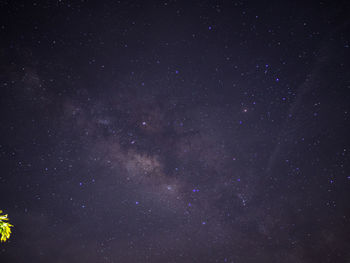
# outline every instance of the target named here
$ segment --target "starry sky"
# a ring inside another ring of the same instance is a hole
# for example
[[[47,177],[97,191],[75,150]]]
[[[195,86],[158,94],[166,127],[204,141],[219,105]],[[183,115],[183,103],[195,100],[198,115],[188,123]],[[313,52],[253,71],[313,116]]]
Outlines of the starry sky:
[[[170,263],[216,262],[243,263],[267,262],[271,263],[350,262],[350,196],[349,53],[350,35],[349,4],[344,1],[136,1],[7,1],[0,1],[0,165],[0,209],[7,213],[15,226],[10,240],[0,245],[0,262],[37,262],[131,263],[135,262]]]

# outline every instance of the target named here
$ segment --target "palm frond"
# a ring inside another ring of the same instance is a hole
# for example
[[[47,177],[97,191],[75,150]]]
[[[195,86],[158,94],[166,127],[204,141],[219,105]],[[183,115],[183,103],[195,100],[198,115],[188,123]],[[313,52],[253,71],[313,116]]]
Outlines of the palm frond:
[[[9,239],[11,232],[11,227],[13,227],[13,225],[7,222],[4,222],[9,220],[7,214],[2,215],[3,210],[0,210],[0,236],[1,236],[0,240],[1,242],[5,242],[8,238]]]

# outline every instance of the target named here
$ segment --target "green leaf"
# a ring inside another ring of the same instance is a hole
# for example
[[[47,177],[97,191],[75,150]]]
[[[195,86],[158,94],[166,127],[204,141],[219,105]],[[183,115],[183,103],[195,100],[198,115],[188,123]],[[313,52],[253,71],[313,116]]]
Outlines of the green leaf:
[[[7,214],[3,215],[1,215],[3,212],[4,211],[0,210],[0,240],[1,242],[5,242],[6,240],[10,238],[11,231],[11,227],[13,227],[13,225],[7,222],[4,222],[9,220]]]

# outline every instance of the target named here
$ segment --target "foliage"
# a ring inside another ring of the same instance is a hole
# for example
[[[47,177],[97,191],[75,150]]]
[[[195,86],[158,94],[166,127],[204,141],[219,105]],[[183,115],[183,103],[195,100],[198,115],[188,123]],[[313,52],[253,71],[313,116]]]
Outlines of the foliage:
[[[2,210],[0,210],[0,233],[1,237],[0,240],[1,242],[5,242],[8,238],[9,239],[11,232],[11,227],[13,227],[13,225],[7,222],[5,222],[9,220],[7,214],[2,215]]]

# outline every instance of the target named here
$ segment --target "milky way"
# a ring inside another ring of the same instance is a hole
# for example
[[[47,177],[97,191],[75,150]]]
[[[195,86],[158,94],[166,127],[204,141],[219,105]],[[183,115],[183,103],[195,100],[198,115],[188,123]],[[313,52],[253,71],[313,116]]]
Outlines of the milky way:
[[[347,3],[318,2],[298,4],[293,1],[270,3],[236,1],[111,1],[91,2],[47,1],[35,3],[30,1],[1,1],[0,6],[0,80],[1,92],[0,159],[2,170],[0,177],[0,209],[8,214],[14,227],[10,240],[0,245],[0,262],[123,262],[227,262],[242,263],[265,262],[273,263],[350,262],[349,201],[350,188],[349,165],[349,24]]]

